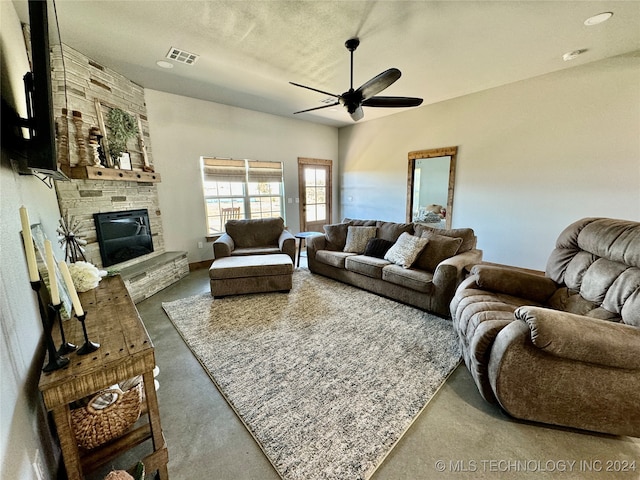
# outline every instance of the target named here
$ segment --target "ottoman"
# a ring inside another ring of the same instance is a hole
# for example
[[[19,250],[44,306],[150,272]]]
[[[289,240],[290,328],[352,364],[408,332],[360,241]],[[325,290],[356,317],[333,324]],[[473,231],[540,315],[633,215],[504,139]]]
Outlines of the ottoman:
[[[266,254],[262,255],[232,256],[215,259],[209,270],[211,293],[213,297],[242,294],[280,291],[287,292],[292,288],[292,282],[293,264],[290,256],[286,254]]]

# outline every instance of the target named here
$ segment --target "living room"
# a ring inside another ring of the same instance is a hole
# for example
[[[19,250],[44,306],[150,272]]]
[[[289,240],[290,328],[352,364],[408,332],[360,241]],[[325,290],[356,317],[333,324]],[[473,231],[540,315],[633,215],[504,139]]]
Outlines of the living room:
[[[284,183],[287,196],[297,197],[297,158],[301,156],[334,160],[334,222],[344,217],[381,219],[400,222],[406,220],[407,156],[409,151],[457,145],[459,149],[453,215],[453,227],[473,227],[485,261],[542,271],[559,232],[570,223],[583,217],[600,216],[633,220],[640,220],[640,142],[637,135],[640,124],[640,59],[637,50],[591,62],[429,104],[397,114],[339,128],[150,89],[144,91],[155,170],[163,176],[158,191],[166,249],[187,251],[189,264],[211,260],[214,251],[207,245],[199,160],[202,155],[284,161]],[[19,205],[26,205],[34,223],[41,222],[50,238],[54,238],[60,211],[55,193],[35,178],[17,175],[3,157],[1,176],[2,312],[2,477],[33,478],[34,451],[46,452],[53,441],[37,387],[43,354],[38,308],[28,285],[27,268],[19,238]],[[4,55],[23,42],[18,15],[11,1],[2,4],[3,74],[21,79],[25,69],[11,70],[13,59]],[[599,442],[637,454],[638,444],[622,446],[596,435],[574,434],[591,446]],[[298,205],[294,203],[285,206],[285,215],[290,231],[299,231]],[[614,9],[618,2],[584,2],[590,14]],[[435,472],[431,464],[422,469],[425,479]],[[335,66],[346,69],[347,54]],[[408,478],[390,471],[385,478]],[[457,382],[452,389],[465,390],[464,382]],[[49,452],[44,460],[51,466],[54,454]],[[538,434],[526,429],[532,443]],[[178,472],[177,478],[189,478],[189,472]],[[238,466],[246,460],[236,452]],[[563,452],[568,456],[572,450],[565,445]],[[637,12],[630,25],[637,26]],[[468,459],[475,445],[468,445]],[[477,423],[470,429],[482,430]],[[162,412],[162,386],[159,392]]]

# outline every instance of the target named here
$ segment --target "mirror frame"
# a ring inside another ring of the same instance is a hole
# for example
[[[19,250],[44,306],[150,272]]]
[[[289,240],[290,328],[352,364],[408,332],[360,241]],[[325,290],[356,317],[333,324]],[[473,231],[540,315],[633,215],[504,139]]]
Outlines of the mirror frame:
[[[413,200],[415,169],[415,164],[416,160],[423,159],[447,156],[451,157],[450,161],[449,176],[447,205],[446,206],[446,219],[445,228],[450,229],[452,225],[452,215],[454,195],[455,175],[457,156],[457,146],[439,148],[415,151],[409,152],[408,157],[407,204],[407,208],[406,213],[407,223],[413,223]]]

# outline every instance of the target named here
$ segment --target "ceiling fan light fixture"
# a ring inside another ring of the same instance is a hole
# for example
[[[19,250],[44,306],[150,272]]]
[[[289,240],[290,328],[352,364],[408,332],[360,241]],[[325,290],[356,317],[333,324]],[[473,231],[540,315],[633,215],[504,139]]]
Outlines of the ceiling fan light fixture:
[[[604,22],[611,18],[613,16],[613,12],[604,12],[599,14],[592,16],[588,18],[584,21],[584,25],[589,26],[593,26]]]

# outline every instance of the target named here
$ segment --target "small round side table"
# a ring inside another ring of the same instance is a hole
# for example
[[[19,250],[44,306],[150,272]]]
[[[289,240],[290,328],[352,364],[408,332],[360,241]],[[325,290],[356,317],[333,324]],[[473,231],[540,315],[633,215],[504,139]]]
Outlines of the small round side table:
[[[300,232],[296,234],[295,233],[295,238],[299,239],[299,242],[297,258],[296,267],[299,267],[300,262],[300,258],[303,244],[303,242],[305,242],[307,238],[323,234],[319,232]]]

